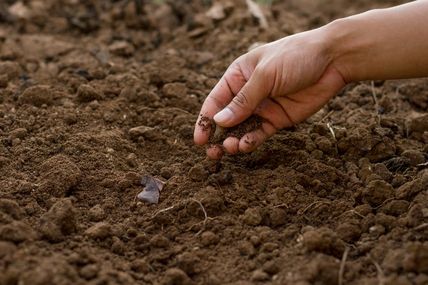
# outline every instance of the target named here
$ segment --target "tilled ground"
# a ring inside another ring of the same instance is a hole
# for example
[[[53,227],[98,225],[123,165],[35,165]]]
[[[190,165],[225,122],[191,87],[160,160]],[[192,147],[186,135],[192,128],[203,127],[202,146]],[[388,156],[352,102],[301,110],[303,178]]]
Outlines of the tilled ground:
[[[350,85],[311,119],[293,129],[280,132],[253,154],[227,157],[218,163],[206,160],[204,150],[193,145],[192,131],[201,103],[231,61],[255,43],[267,41],[322,25],[335,18],[376,7],[391,6],[398,1],[305,1],[275,1],[272,6],[264,7],[270,28],[264,29],[248,12],[244,1],[220,1],[214,9],[210,1],[166,1],[162,4],[145,1],[18,1],[6,0],[0,4],[0,285],[75,284],[428,284],[428,80],[418,80],[362,83]],[[136,195],[143,190],[141,177],[151,175],[166,182],[160,194],[160,204],[149,205],[137,200]]]

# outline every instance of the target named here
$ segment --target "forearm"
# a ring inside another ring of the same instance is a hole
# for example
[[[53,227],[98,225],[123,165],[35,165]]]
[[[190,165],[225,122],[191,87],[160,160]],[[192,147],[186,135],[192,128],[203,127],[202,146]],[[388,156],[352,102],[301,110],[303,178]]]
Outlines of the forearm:
[[[428,0],[422,0],[387,9],[375,10],[333,22],[324,28],[329,42],[328,47],[332,64],[342,75],[346,82],[365,80],[375,80],[420,77],[428,76]]]

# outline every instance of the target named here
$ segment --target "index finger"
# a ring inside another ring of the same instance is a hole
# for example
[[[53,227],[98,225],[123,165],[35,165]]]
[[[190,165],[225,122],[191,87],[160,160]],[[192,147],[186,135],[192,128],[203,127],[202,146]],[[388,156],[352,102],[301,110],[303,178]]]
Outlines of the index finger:
[[[213,121],[213,116],[230,103],[233,98],[247,81],[237,63],[233,63],[227,70],[220,80],[212,90],[205,100],[202,106],[195,126],[194,137],[194,142],[199,145],[203,145],[207,143],[211,133]]]

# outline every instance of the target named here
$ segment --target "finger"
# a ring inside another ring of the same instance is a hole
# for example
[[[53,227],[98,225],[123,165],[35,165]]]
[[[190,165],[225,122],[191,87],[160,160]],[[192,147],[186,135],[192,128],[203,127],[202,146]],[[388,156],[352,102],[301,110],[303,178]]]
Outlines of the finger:
[[[261,128],[246,134],[240,139],[239,144],[239,151],[244,153],[248,153],[253,151],[259,146],[267,139],[277,132],[277,130],[271,123],[267,122],[263,122]]]
[[[224,152],[221,146],[217,145],[213,145],[208,148],[207,147],[206,153],[208,157],[209,158],[213,160],[220,160],[224,154]]]
[[[223,146],[226,152],[230,154],[237,154],[239,151],[239,139],[235,137],[229,137],[225,139],[223,143]]]
[[[223,127],[232,127],[242,122],[251,115],[262,100],[268,96],[272,88],[271,87],[272,78],[261,68],[256,68],[249,79],[249,80],[239,91],[230,103],[221,111],[214,116],[214,119],[217,124]]]
[[[212,125],[204,122],[211,122],[213,116],[226,106],[232,100],[234,96],[241,88],[245,84],[246,80],[244,75],[241,71],[238,63],[233,63],[229,68],[204,101],[197,121],[195,126],[194,135],[195,144],[202,145],[207,143],[211,132]]]

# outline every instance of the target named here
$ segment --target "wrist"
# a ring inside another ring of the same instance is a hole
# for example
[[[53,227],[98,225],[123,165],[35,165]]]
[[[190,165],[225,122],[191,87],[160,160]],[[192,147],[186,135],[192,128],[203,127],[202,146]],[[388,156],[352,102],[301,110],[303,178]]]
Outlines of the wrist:
[[[367,51],[372,50],[376,42],[367,35],[371,34],[367,32],[360,32],[363,30],[362,25],[357,17],[348,17],[333,21],[322,28],[326,44],[326,49],[328,56],[330,59],[330,65],[339,72],[346,83],[363,80],[366,79],[364,64],[367,59]]]

